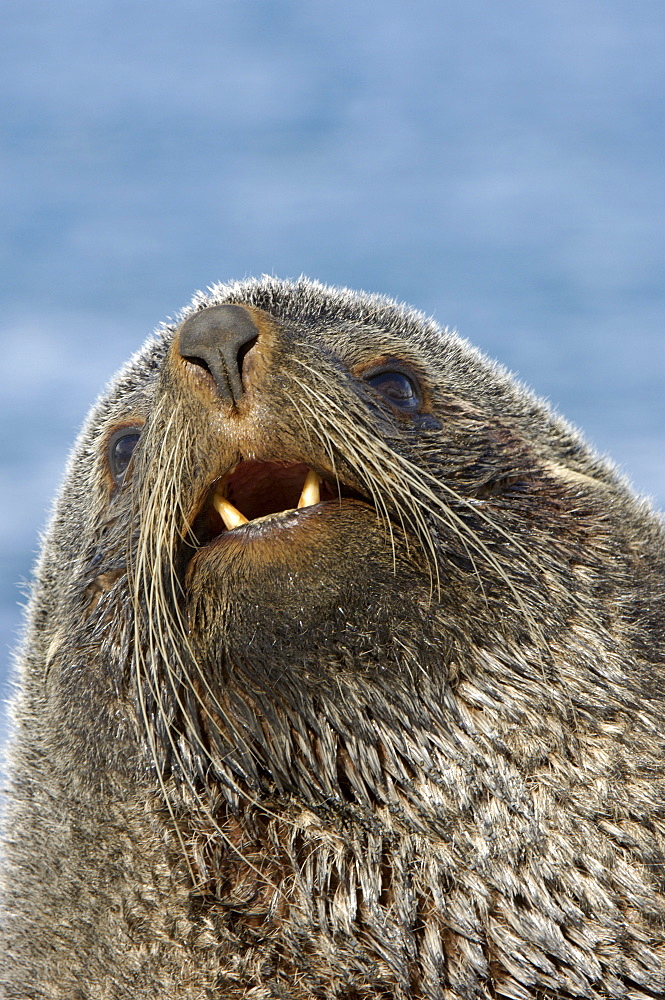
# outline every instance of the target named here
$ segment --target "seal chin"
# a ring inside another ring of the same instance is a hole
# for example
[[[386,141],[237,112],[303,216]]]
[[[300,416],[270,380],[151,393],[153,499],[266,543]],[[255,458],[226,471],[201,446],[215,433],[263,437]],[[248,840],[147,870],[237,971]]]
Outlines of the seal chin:
[[[301,633],[307,649],[315,631],[318,643],[329,641],[332,633],[363,625],[368,617],[374,621],[376,613],[373,602],[393,602],[395,591],[395,548],[400,549],[391,539],[390,532],[379,525],[375,509],[359,499],[343,498],[263,516],[231,530],[226,530],[194,554],[187,569],[185,584],[190,625],[204,645],[215,645],[215,636],[228,647],[256,646],[258,633],[272,638],[280,636],[279,648],[292,647]]]

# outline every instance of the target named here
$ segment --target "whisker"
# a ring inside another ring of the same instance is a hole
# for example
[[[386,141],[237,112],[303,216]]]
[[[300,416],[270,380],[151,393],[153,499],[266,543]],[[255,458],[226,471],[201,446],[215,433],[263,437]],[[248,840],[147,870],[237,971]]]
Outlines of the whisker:
[[[208,704],[194,683],[186,663],[186,657],[193,665],[214,710],[231,727],[232,722],[217,698],[192,648],[179,600],[184,594],[176,569],[173,556],[177,539],[184,540],[187,534],[187,524],[179,497],[179,484],[183,477],[187,428],[182,426],[176,438],[170,440],[173,426],[183,417],[173,410],[159,436],[168,445],[159,449],[160,460],[151,466],[152,474],[147,475],[137,506],[141,516],[141,527],[135,557],[130,559],[128,567],[135,609],[134,644],[134,659],[139,705],[158,781],[193,884],[197,886],[197,880],[172,802],[162,767],[154,729],[147,707],[144,690],[148,690],[162,719],[171,755],[178,768],[178,772],[198,808],[222,842],[259,876],[263,883],[279,895],[283,890],[244,855],[223,830],[190,774],[178,743],[189,744],[193,737],[195,750],[212,764],[216,763],[213,752],[204,742],[196,726],[192,726],[191,712],[180,694],[183,687],[193,695],[203,715],[212,726],[216,725]],[[188,734],[177,726],[164,700],[155,670],[157,662],[161,665],[176,708],[184,720],[189,719]],[[257,801],[236,783],[236,791],[252,805],[258,805]],[[140,626],[144,617],[147,625],[147,657]],[[292,822],[266,808],[263,812],[288,825]],[[253,754],[252,746],[245,742],[244,746],[248,753]],[[155,424],[159,424],[159,409],[155,415]]]
[[[542,630],[530,611],[528,601],[523,599],[513,581],[482,539],[466,525],[463,519],[437,496],[434,488],[439,488],[456,503],[465,507],[518,550],[535,569],[540,570],[539,561],[484,511],[459,494],[449,485],[387,446],[382,437],[376,434],[371,435],[371,450],[357,429],[362,424],[355,413],[349,419],[349,412],[324,393],[316,393],[308,383],[298,379],[299,388],[317,400],[319,412],[327,413],[334,411],[338,437],[348,445],[352,442],[360,449],[361,456],[376,483],[391,495],[398,509],[402,503],[407,502],[420,528],[421,541],[429,548],[436,571],[437,589],[440,588],[437,547],[422,517],[423,511],[454,532],[464,547],[479,584],[481,592],[485,593],[482,576],[476,565],[472,550],[485,560],[507,587],[532,634],[543,644]],[[325,391],[326,383],[324,375],[298,357],[295,361],[312,376]],[[396,494],[393,478],[386,478],[386,470],[399,472],[400,491]],[[363,413],[363,422],[367,423],[367,416]],[[404,485],[409,488],[404,497]]]

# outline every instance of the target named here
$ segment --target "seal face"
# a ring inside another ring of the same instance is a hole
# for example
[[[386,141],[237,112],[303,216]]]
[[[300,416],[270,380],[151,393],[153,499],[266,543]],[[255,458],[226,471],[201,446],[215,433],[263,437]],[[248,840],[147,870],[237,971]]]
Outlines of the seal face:
[[[393,301],[312,284],[265,279],[223,286],[197,297],[178,325],[162,329],[122,371],[91,415],[74,452],[39,564],[23,648],[5,849],[2,985],[8,998],[407,998],[652,997],[665,995],[665,769],[663,637],[664,534],[661,522],[559,417],[463,341]]]

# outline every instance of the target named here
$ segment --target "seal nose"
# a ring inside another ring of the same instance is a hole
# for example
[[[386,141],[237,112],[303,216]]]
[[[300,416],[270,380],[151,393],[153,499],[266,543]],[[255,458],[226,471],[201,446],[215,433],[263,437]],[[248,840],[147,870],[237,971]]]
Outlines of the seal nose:
[[[259,337],[259,330],[251,314],[245,307],[236,305],[221,305],[202,310],[186,320],[180,331],[178,346],[182,358],[205,369],[211,374],[222,399],[237,404],[244,394],[242,371],[244,358]]]

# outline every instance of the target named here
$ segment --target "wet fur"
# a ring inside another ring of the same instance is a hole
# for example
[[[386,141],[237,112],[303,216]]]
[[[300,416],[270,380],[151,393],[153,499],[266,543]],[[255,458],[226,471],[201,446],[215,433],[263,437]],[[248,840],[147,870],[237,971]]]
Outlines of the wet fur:
[[[5,909],[0,980],[6,998],[324,998],[655,997],[665,995],[663,616],[664,544],[662,522],[572,430],[501,369],[418,314],[382,299],[319,286],[266,280],[213,288],[185,313],[227,301],[254,306],[276,320],[266,335],[266,360],[256,377],[261,402],[243,440],[245,449],[323,469],[371,499],[309,521],[285,549],[266,541],[260,560],[195,552],[195,519],[207,489],[237,458],[238,444],[194,378],[177,367],[173,327],[164,328],[121,372],[93,412],[74,452],[40,560],[20,662],[9,814],[5,838]],[[363,364],[378,356],[398,356],[422,374],[428,412],[416,421],[397,416],[362,381]],[[105,463],[106,443],[115,426],[146,420],[127,484],[114,491]]]

